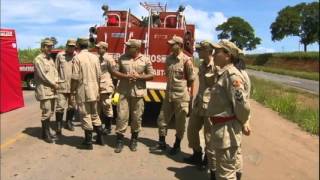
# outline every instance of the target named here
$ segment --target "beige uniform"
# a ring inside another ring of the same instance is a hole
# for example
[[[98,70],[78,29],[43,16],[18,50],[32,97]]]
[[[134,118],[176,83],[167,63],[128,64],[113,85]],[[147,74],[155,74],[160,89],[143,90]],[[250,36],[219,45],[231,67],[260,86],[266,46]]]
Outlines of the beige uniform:
[[[113,58],[109,55],[106,53],[102,56],[103,57],[99,56],[101,71],[102,74],[101,74],[99,90],[100,92],[100,103],[99,108],[101,108],[103,113],[108,117],[113,117],[113,111],[111,102],[112,98],[112,95],[114,91],[114,87],[111,75],[111,68],[114,66],[115,62]]]
[[[166,136],[167,132],[167,127],[173,116],[175,114],[175,119],[176,137],[182,140],[185,130],[186,115],[188,114],[189,108],[190,95],[188,91],[187,81],[193,81],[195,77],[194,75],[194,71],[191,59],[186,55],[182,52],[176,57],[172,55],[169,55],[166,60],[166,68],[165,70],[167,78],[166,96],[163,102],[161,111],[158,119],[159,135],[162,136]]]
[[[71,95],[71,85],[72,67],[73,63],[72,60],[75,54],[70,56],[71,55],[67,55],[65,51],[64,51],[57,54],[56,60],[55,62],[59,77],[59,79],[58,83],[59,87],[57,91],[57,97],[58,95],[57,102],[56,111],[59,112],[63,113],[65,108],[75,108],[75,97]]]
[[[131,133],[140,132],[141,128],[142,115],[144,111],[144,102],[143,98],[146,93],[146,81],[142,80],[130,81],[127,79],[120,79],[118,86],[117,91],[120,95],[119,103],[117,107],[118,116],[116,123],[116,133],[123,134],[126,130],[128,125],[129,115],[130,113],[131,121]],[[134,59],[125,54],[119,58],[118,63],[118,71],[125,74],[129,74],[134,72],[134,71],[140,74],[153,74],[153,69],[151,61],[144,55],[140,54]]]
[[[101,121],[98,115],[97,107],[97,103],[99,96],[99,84],[101,72],[99,61],[98,57],[87,50],[81,50],[80,53],[75,56],[73,62],[72,75],[72,79],[77,82],[76,93],[76,101],[79,107],[82,124],[82,128],[89,131],[93,130],[93,126],[101,126]]]
[[[36,85],[35,92],[35,96],[38,101],[40,101],[40,107],[42,111],[42,115],[41,120],[43,121],[47,119],[50,119],[54,111],[54,107],[56,95],[56,92],[53,87],[57,83],[58,79],[58,74],[53,61],[51,57],[47,57],[43,52],[36,57],[34,61],[35,71],[35,79]]]
[[[187,130],[187,134],[189,145],[189,147],[201,153],[201,150],[199,132],[203,125],[204,129],[205,144],[206,146],[205,150],[208,157],[209,163],[208,161],[210,167],[215,167],[214,154],[213,148],[210,151],[209,144],[211,137],[211,123],[209,118],[205,114],[208,107],[208,104],[210,100],[211,89],[216,79],[215,72],[216,69],[212,60],[209,64],[205,64],[204,62],[200,65],[198,74],[199,78],[199,89],[196,97],[194,103]]]
[[[226,66],[218,71],[218,80],[214,85],[211,92],[211,98],[209,103],[209,107],[215,107],[213,108],[208,108],[207,115],[210,117],[213,124],[211,132],[211,142],[216,154],[216,176],[218,180],[235,180],[236,176],[236,172],[240,166],[241,160],[238,159],[241,152],[242,125],[247,122],[250,114],[250,107],[248,97],[249,97],[248,92],[245,88],[246,84],[246,80],[240,72],[240,71],[231,64]]]

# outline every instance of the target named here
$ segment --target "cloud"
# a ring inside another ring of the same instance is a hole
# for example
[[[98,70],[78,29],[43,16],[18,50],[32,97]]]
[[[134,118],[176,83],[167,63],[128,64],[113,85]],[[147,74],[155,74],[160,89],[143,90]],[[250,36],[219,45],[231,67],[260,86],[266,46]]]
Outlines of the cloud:
[[[250,51],[246,51],[245,53],[252,54],[256,54],[267,53],[271,53],[275,52],[275,49],[271,48],[261,47],[262,46],[258,47],[254,50]]]
[[[68,38],[74,38],[82,36],[87,36],[89,27],[95,24],[99,25],[104,23],[101,7],[103,2],[99,3],[95,1],[83,0],[49,0],[45,1],[33,0],[24,1],[18,0],[3,0],[1,6],[1,23],[2,27],[14,28],[17,31],[18,47],[23,49],[28,47],[32,48],[39,47],[39,40],[47,36],[52,36],[56,37],[60,45],[64,44]],[[187,4],[185,12],[187,23],[191,23],[196,25],[195,37],[197,41],[207,39],[216,40],[217,32],[214,30],[216,26],[226,21],[227,19],[222,12],[208,12],[188,6]],[[135,1],[129,0],[121,0],[122,3],[118,3],[114,0],[108,1],[110,9],[121,10],[128,10],[129,6],[131,11],[136,17],[146,16],[149,13]],[[171,9],[174,11],[177,9]]]
[[[186,6],[185,14],[187,23],[191,23],[196,25],[196,30],[195,34],[197,41],[202,41],[200,40],[208,39],[214,41],[218,40],[217,39],[217,33],[215,30],[216,27],[221,24],[227,21],[227,19],[222,12],[208,12],[198,9],[196,9],[189,5]]]

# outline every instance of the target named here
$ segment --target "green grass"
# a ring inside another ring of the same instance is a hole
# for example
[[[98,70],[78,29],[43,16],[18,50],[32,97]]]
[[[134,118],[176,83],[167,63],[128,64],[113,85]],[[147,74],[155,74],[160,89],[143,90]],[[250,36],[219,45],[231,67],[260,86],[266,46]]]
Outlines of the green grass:
[[[26,49],[22,50],[18,49],[20,50],[18,51],[20,63],[32,63],[35,57],[39,54],[40,54],[40,49]]]
[[[250,77],[252,82],[252,94],[251,98],[276,111],[282,116],[287,119],[296,123],[304,130],[313,134],[319,135],[319,96],[318,96],[287,87],[268,81],[260,79],[254,77]],[[316,105],[311,107],[306,103],[310,103],[311,100]]]
[[[284,69],[276,68],[271,67],[263,66],[247,65],[247,68],[250,69],[261,71],[269,72],[279,74],[292,76],[305,79],[314,80],[319,81],[319,72],[310,72],[300,71]]]
[[[307,60],[314,60],[319,61],[319,52],[312,51],[314,52],[295,52],[277,53],[272,53],[256,54],[252,54],[246,55],[247,58],[251,58],[256,59],[263,57],[265,58],[266,57],[269,59],[273,58],[290,59]]]

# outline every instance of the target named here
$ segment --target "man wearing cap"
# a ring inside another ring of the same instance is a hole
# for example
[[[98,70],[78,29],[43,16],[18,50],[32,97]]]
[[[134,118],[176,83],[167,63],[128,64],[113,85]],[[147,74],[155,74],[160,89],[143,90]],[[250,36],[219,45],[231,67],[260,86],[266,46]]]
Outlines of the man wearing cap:
[[[199,55],[199,57],[202,61],[199,67],[199,74],[198,72],[199,80],[199,88],[196,96],[191,114],[188,125],[187,132],[189,147],[193,149],[193,155],[189,157],[184,159],[185,163],[194,164],[204,169],[208,162],[214,166],[214,161],[211,160],[214,155],[213,151],[209,149],[209,145],[211,133],[210,129],[211,127],[211,123],[209,119],[205,114],[208,107],[208,103],[210,99],[210,95],[211,89],[215,81],[216,75],[215,77],[216,68],[213,61],[213,44],[209,41],[205,40],[196,45],[196,50]],[[202,160],[202,149],[200,145],[200,141],[199,132],[204,125],[205,149],[205,155]]]
[[[56,110],[56,123],[57,127],[56,131],[57,135],[61,135],[61,133],[63,118],[64,110],[67,109],[66,116],[66,121],[65,128],[71,131],[75,131],[72,123],[72,119],[74,115],[75,109],[75,99],[74,95],[71,94],[71,86],[72,64],[72,60],[76,53],[75,50],[76,44],[76,40],[72,39],[69,39],[66,44],[66,50],[58,53],[56,57],[56,61],[55,62],[59,77],[59,81],[58,82],[59,88],[57,91],[58,94]]]
[[[100,118],[105,125],[105,129],[104,127],[103,132],[105,134],[110,134],[111,132],[111,126],[113,115],[113,108],[111,103],[114,90],[114,87],[111,75],[111,69],[115,64],[115,62],[112,56],[108,55],[107,52],[108,45],[106,42],[100,41],[96,46],[99,56],[99,60],[102,74],[101,74],[99,90],[100,92],[100,99],[98,107],[98,111],[100,115]]]
[[[96,144],[104,145],[102,133],[101,121],[98,114],[97,106],[97,102],[99,99],[99,84],[101,72],[99,61],[98,57],[88,51],[89,40],[86,38],[78,38],[77,45],[80,51],[73,59],[71,88],[71,92],[76,94],[76,101],[79,107],[82,127],[85,132],[85,139],[83,143],[85,149],[93,149],[92,142],[92,133],[94,129],[97,133]]]
[[[42,137],[45,141],[49,143],[53,143],[56,136],[50,133],[50,119],[54,112],[54,108],[56,95],[56,91],[58,88],[58,74],[54,64],[53,59],[49,56],[53,46],[52,40],[48,39],[44,39],[41,43],[41,53],[34,59],[36,88],[35,89],[35,96],[38,101],[40,101],[40,108],[42,111],[41,121],[42,125]]]
[[[116,122],[116,129],[117,139],[115,151],[116,153],[120,153],[123,148],[123,142],[124,134],[127,128],[129,119],[129,114],[131,119],[131,132],[132,134],[130,144],[129,146],[131,151],[137,151],[137,144],[138,134],[141,130],[142,115],[144,111],[144,100],[143,98],[146,92],[146,81],[153,79],[153,68],[151,62],[147,57],[140,53],[141,44],[141,40],[133,39],[129,39],[126,43],[126,53],[120,56],[116,70],[112,71],[112,74],[119,79],[117,91],[120,95],[119,103],[117,106],[117,112],[118,114]]]
[[[170,154],[174,155],[180,152],[180,143],[184,135],[185,129],[186,117],[188,113],[189,109],[190,93],[188,89],[191,87],[195,78],[192,60],[187,55],[183,53],[183,39],[178,36],[174,36],[169,42],[171,49],[171,53],[166,59],[166,66],[165,71],[167,78],[166,96],[163,102],[161,110],[158,118],[159,136],[159,142],[155,147],[151,147],[150,150],[155,152],[160,151],[162,152],[166,150],[166,145],[165,138],[167,134],[167,127],[174,114],[175,118],[176,139],[172,149],[170,150]]]
[[[217,72],[217,81],[213,86],[211,92],[211,97],[215,97],[210,99],[206,115],[209,117],[212,124],[211,133],[211,140],[210,142],[215,152],[216,162],[216,171],[211,171],[211,179],[218,179],[239,180],[241,177],[241,172],[238,170],[242,168],[241,143],[242,133],[246,134],[250,134],[250,127],[246,126],[248,120],[250,116],[249,92],[247,88],[248,87],[247,80],[238,69],[234,65],[237,61],[239,57],[239,48],[233,43],[227,40],[221,40],[218,44],[214,44],[215,51],[214,58],[215,65],[221,67]]]

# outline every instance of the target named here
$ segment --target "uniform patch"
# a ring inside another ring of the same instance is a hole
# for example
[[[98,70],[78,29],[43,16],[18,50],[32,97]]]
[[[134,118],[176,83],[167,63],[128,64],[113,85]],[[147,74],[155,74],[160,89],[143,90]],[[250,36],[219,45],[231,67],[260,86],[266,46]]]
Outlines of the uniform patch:
[[[235,79],[232,83],[233,87],[236,87],[237,88],[241,86],[242,82],[241,80],[237,79],[236,81]]]

